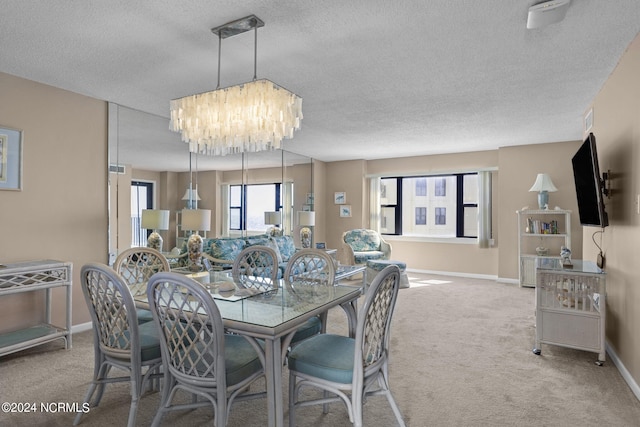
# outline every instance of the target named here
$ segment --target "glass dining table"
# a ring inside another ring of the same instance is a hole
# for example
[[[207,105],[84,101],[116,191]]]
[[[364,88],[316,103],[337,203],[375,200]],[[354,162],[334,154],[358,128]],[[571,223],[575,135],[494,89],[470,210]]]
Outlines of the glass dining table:
[[[296,286],[295,282],[285,285],[284,281],[280,281],[277,288],[262,292],[233,283],[231,277],[224,277],[216,272],[210,272],[210,278],[202,275],[194,276],[212,295],[221,314],[225,328],[228,332],[242,335],[251,340],[263,340],[268,411],[268,426],[284,426],[283,391],[283,368],[287,349],[296,330],[310,318],[325,313],[330,309],[338,306],[342,307],[347,316],[350,336],[355,336],[356,314],[356,302],[362,293],[362,288],[351,286]],[[134,299],[138,308],[149,308],[146,295],[139,291]],[[260,345],[253,346],[261,349]]]

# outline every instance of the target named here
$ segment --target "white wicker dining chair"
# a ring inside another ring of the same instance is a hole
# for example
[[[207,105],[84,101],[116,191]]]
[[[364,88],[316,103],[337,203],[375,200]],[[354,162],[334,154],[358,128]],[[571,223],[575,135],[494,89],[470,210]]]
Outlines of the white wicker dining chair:
[[[125,250],[119,254],[114,263],[113,268],[126,282],[133,296],[142,295],[146,294],[147,284],[152,275],[158,272],[166,271],[170,271],[170,266],[168,260],[158,251],[152,248],[144,247],[134,247]],[[145,309],[137,309],[138,321],[141,323],[152,321],[153,319],[150,311]]]
[[[303,341],[293,348],[288,356],[288,365],[290,373],[289,388],[289,412],[290,426],[296,426],[295,412],[298,407],[322,404],[326,414],[329,402],[342,401],[346,406],[350,421],[357,427],[363,427],[363,404],[366,396],[381,394],[385,395],[400,426],[405,426],[402,416],[389,388],[388,361],[389,361],[390,325],[398,293],[400,272],[397,266],[391,265],[378,274],[366,292],[364,304],[359,311],[355,338],[329,334],[320,334]],[[300,392],[303,387],[315,387],[324,391],[324,398],[300,400]]]
[[[332,257],[322,250],[307,248],[296,252],[290,259],[287,264],[284,274],[284,282],[290,292],[295,293],[300,287],[319,286],[333,286],[335,281],[335,265]],[[300,326],[291,339],[290,344],[294,345],[303,340],[317,334],[326,332],[327,312],[323,312],[320,316],[315,316],[307,320],[304,325]]]
[[[136,308],[131,294],[124,280],[111,268],[102,264],[90,263],[83,266],[80,273],[82,291],[91,315],[93,327],[95,364],[93,378],[83,403],[96,407],[100,403],[106,384],[116,382],[130,382],[131,401],[128,422],[129,427],[135,427],[138,403],[145,389],[152,378],[159,378],[159,373],[162,362],[157,329],[153,323],[149,322],[139,325]],[[113,367],[126,371],[128,375],[115,377],[108,375]],[[74,426],[79,423],[83,413],[81,409],[75,417]],[[91,402],[96,391],[95,399]]]
[[[262,291],[268,291],[278,288],[278,268],[277,255],[275,251],[268,246],[254,245],[243,249],[234,261],[232,269],[232,276],[235,282],[239,287],[250,288]]]
[[[252,399],[265,394],[264,392],[248,394],[248,389],[253,382],[264,376],[264,354],[255,341],[250,341],[239,335],[225,334],[221,315],[210,293],[198,282],[181,274],[168,272],[154,275],[149,282],[147,294],[155,325],[159,332],[164,366],[164,384],[159,408],[152,425],[157,426],[166,412],[208,406],[214,408],[214,426],[219,427],[226,426],[229,412],[234,401]],[[195,399],[190,403],[172,405],[172,400],[179,389],[205,399],[199,401]]]

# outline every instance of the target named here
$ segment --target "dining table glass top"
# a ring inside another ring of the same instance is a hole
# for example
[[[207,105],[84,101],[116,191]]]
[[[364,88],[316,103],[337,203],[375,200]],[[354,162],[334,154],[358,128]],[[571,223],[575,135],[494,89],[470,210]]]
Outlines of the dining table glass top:
[[[280,280],[275,288],[267,291],[260,291],[235,283],[231,277],[222,278],[218,272],[211,272],[210,278],[203,279],[201,275],[198,281],[207,289],[214,299],[224,321],[240,322],[268,328],[275,328],[308,313],[319,313],[334,305],[355,300],[361,293],[361,289],[350,286],[311,286],[293,282],[286,284],[284,280]],[[134,299],[139,306],[143,307],[148,306],[146,294],[139,293]]]

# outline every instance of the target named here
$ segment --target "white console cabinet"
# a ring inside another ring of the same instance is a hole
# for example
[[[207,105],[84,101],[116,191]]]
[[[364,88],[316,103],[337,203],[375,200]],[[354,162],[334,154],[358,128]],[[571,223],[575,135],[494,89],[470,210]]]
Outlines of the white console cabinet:
[[[591,261],[572,260],[572,268],[563,267],[560,260],[539,258],[536,263],[537,278],[536,291],[536,336],[533,350],[534,354],[541,354],[541,344],[550,344],[599,353],[596,364],[601,365],[605,360],[606,287],[605,273]]]
[[[50,260],[40,260],[7,264],[0,266],[0,297],[19,293],[44,291],[44,322],[21,329],[0,334],[0,356],[15,352],[59,339],[64,339],[67,350],[72,346],[71,326],[72,278],[72,263]],[[52,324],[51,313],[52,289],[62,287],[66,289],[66,321],[64,326],[56,326]]]

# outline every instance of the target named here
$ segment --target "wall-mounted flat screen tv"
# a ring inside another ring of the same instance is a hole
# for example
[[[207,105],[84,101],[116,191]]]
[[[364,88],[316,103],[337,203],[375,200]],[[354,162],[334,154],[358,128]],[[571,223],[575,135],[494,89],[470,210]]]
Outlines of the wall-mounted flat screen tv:
[[[600,174],[597,153],[595,136],[590,133],[572,159],[574,177],[578,206],[580,222],[583,226],[593,226],[604,227],[608,226],[608,217],[605,209],[603,187],[603,181]]]

